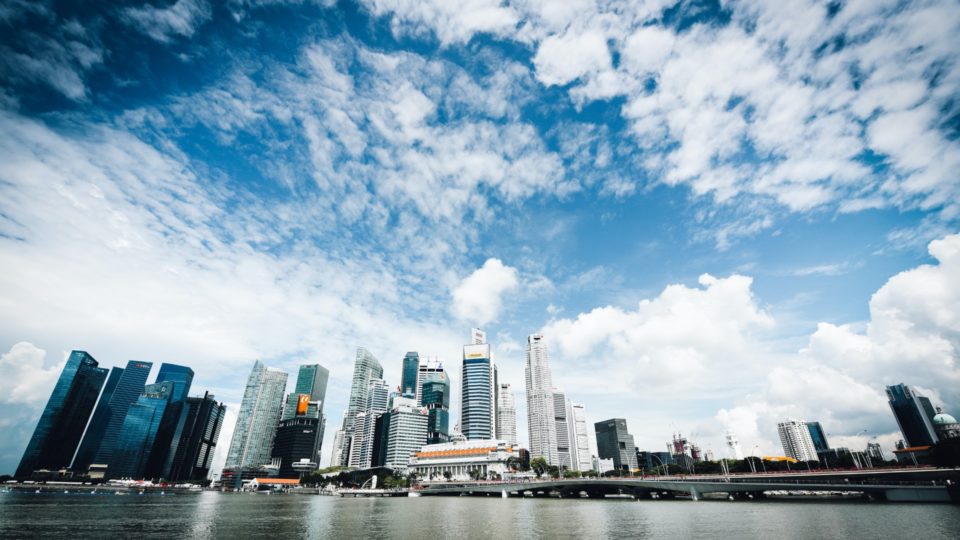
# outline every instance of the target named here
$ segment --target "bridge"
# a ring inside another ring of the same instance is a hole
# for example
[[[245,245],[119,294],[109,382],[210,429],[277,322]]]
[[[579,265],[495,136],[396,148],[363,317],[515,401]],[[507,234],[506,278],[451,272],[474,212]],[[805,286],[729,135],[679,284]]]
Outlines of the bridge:
[[[613,495],[655,499],[682,496],[698,500],[708,495],[717,496],[721,495],[734,499],[761,499],[771,492],[794,494],[807,494],[811,492],[842,493],[857,493],[869,499],[904,502],[942,502],[960,504],[960,471],[949,469],[906,469],[908,470],[832,471],[784,474],[780,473],[719,476],[713,475],[533,480],[521,482],[438,482],[424,483],[419,493],[424,496],[465,496],[597,498]]]

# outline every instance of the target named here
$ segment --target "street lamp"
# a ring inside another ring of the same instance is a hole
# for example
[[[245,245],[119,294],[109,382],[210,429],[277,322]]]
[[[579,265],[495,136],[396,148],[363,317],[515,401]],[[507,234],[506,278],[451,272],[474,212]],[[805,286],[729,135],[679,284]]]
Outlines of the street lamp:
[[[664,469],[664,475],[669,475],[667,465],[663,462],[661,458],[654,453],[652,452],[649,454],[660,462]]]

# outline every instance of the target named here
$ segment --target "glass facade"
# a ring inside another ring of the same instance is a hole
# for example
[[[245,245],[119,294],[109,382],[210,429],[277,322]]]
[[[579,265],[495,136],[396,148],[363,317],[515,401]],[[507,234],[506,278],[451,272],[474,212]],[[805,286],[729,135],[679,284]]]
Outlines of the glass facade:
[[[915,389],[901,383],[893,386],[888,386],[886,390],[890,406],[906,442],[909,447],[934,445],[938,440],[933,423],[933,419],[936,413],[929,399],[917,393]]]
[[[495,431],[494,370],[492,363],[489,344],[482,342],[486,335],[481,331],[474,328],[473,343],[463,347],[463,354],[461,392],[461,432],[468,440],[485,439],[492,439]]]
[[[103,389],[72,464],[71,469],[80,472],[86,472],[96,453],[104,434],[110,415],[109,403],[123,373],[123,368],[113,367],[110,371]]]
[[[342,426],[343,436],[341,440],[341,446],[337,451],[340,462],[333,465],[348,465],[351,455],[351,446],[354,441],[354,425],[356,417],[359,413],[366,411],[367,407],[368,392],[370,381],[374,379],[383,379],[383,368],[377,359],[368,351],[361,347],[357,349],[350,395]]]
[[[278,422],[281,418],[284,391],[286,386],[287,373],[266,367],[261,362],[256,361],[248,379],[227,458],[225,468],[233,469],[263,466],[271,462],[273,442]]]
[[[821,422],[805,422],[814,446],[817,452],[825,451],[830,449],[825,433],[820,423]]]
[[[207,393],[202,397],[187,397],[181,417],[183,425],[179,435],[171,445],[163,475],[168,480],[176,482],[201,480],[207,477],[226,412],[226,406],[216,401],[212,395]]]
[[[279,459],[279,477],[284,478],[297,478],[302,470],[293,466],[303,460],[312,465],[306,469],[316,469],[320,459],[319,418],[300,416],[290,419],[282,420],[278,426],[273,446],[272,456],[275,460]]]
[[[637,468],[637,459],[633,436],[628,433],[625,419],[616,418],[605,421],[595,423],[595,427],[598,455],[600,459],[612,459],[617,470],[633,470]]]
[[[418,352],[408,352],[403,359],[400,392],[403,397],[416,397],[418,382],[420,358]]]
[[[122,425],[112,459],[107,470],[107,476],[111,478],[130,478],[137,479],[145,477],[147,466],[155,447],[155,441],[166,411],[176,387],[176,383],[171,380],[146,386],[143,393],[129,409]]]
[[[171,402],[179,402],[187,397],[189,393],[194,375],[193,370],[188,367],[174,364],[162,363],[155,381],[158,383],[168,381],[175,383],[171,397]]]
[[[108,417],[103,432],[103,436],[99,444],[92,463],[107,465],[111,463],[115,447],[128,410],[143,392],[146,381],[152,367],[152,362],[129,361],[124,369],[108,404]]]
[[[450,388],[449,381],[442,372],[439,379],[427,381],[423,384],[422,393],[422,405],[427,408],[428,413],[427,436],[427,444],[437,444],[449,441],[449,422]]]
[[[319,405],[310,409],[316,411],[314,416],[319,418],[322,414],[330,371],[318,364],[300,366],[294,393],[288,394],[283,414],[283,420],[294,418],[298,415],[298,403],[300,395],[307,395],[310,402],[317,402]]]
[[[55,470],[68,467],[80,442],[82,435],[107,375],[107,370],[98,367],[98,362],[85,351],[72,351],[69,356],[24,453],[16,472],[16,477],[29,477],[33,471],[40,469]]]

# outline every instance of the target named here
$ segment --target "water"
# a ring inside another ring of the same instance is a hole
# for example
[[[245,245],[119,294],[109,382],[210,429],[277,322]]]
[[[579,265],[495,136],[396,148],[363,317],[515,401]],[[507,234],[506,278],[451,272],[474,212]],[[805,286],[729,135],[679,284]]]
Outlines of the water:
[[[891,503],[768,501],[763,502],[586,500],[450,497],[344,499],[324,496],[227,494],[208,492],[196,495],[116,495],[0,493],[0,538],[119,537],[154,538],[227,538],[233,540],[258,536],[280,538],[484,538],[768,538],[786,539],[837,538],[960,538],[960,507],[942,504],[897,504]]]

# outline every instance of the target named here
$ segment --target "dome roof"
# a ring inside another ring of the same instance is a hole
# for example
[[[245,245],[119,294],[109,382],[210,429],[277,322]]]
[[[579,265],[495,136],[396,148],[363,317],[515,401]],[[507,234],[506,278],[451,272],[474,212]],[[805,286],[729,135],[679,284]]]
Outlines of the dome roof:
[[[933,424],[938,425],[954,424],[958,422],[954,417],[946,413],[940,412],[934,416],[933,420]]]

